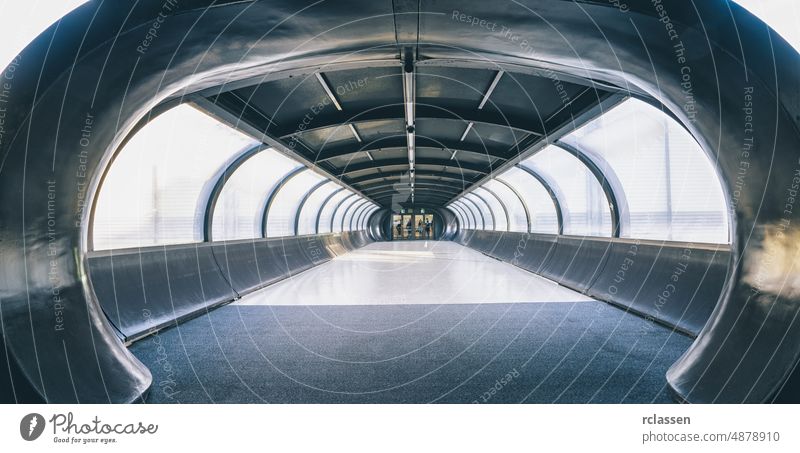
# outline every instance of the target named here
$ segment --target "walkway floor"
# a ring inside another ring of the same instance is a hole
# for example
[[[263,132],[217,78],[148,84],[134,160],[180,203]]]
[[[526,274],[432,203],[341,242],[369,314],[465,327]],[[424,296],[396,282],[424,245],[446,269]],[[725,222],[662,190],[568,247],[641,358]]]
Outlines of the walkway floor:
[[[577,302],[591,299],[546,279],[452,242],[436,241],[406,241],[402,242],[379,242],[339,257],[327,263],[242,298],[237,305],[356,305],[509,303],[522,302]]]

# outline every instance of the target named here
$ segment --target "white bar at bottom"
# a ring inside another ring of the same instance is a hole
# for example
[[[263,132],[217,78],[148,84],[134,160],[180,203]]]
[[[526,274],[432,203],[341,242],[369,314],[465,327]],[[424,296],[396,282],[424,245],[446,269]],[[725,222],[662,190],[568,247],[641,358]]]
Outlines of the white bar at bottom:
[[[611,451],[615,452],[688,451],[798,452],[800,448],[797,426],[797,406],[785,405],[768,406],[644,405],[436,405],[186,405],[164,406],[142,405],[120,406],[98,405],[21,405],[4,407],[0,414],[0,440],[4,452],[43,451],[194,451],[230,453],[248,451],[414,452],[419,451],[477,452],[496,451]],[[36,440],[24,441],[21,431],[30,427],[19,424],[31,412],[41,415],[46,424],[42,433]],[[138,429],[140,421],[145,430],[153,424],[156,432],[140,434],[103,434],[96,431]],[[65,421],[71,412],[74,426],[68,427]],[[685,424],[676,424],[677,417],[684,418]]]

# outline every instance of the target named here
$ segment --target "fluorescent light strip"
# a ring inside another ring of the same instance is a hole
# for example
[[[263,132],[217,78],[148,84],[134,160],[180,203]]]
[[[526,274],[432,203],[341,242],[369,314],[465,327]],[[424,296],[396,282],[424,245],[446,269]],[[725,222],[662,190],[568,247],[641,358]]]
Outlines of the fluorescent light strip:
[[[315,74],[319,82],[322,86],[327,95],[335,106],[337,110],[342,111],[342,108],[328,84],[325,80],[320,72],[315,73]]]
[[[408,157],[410,176],[410,180],[412,183],[412,203],[413,201],[413,182],[415,166],[415,133],[414,129],[415,123],[415,76],[412,63],[409,59],[404,66],[403,71],[403,92],[405,112]]]
[[[348,125],[353,135],[359,143],[363,141],[352,123],[348,123]]]
[[[490,86],[484,95],[483,98],[478,107],[479,110],[483,108],[489,99],[492,93],[496,87],[505,71],[499,70],[496,75]]]
[[[374,161],[374,159],[372,155],[369,151],[366,151],[366,154],[369,159],[369,160]]]
[[[408,157],[410,170],[413,172],[415,165],[415,134],[412,132],[407,132],[407,139]]]
[[[403,72],[403,83],[404,97],[406,121],[406,127],[413,127],[415,115],[414,109],[415,97],[414,72]]]
[[[473,122],[469,122],[465,130],[460,139],[460,141],[464,141],[467,135],[473,126],[474,123]]]
[[[450,160],[453,160],[455,157],[458,151],[459,150],[453,150],[452,154],[450,158]]]

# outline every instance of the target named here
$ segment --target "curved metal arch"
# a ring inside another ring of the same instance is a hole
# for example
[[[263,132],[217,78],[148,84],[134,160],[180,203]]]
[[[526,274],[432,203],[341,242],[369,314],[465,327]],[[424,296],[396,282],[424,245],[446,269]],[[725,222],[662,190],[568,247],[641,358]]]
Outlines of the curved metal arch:
[[[531,217],[528,205],[521,195],[518,190],[509,183],[502,179],[498,178],[493,179],[498,182],[502,184],[508,188],[514,193],[521,203],[523,207],[526,216],[527,226],[527,232],[531,233]]]
[[[350,223],[350,231],[357,231],[358,229],[357,227],[361,217],[365,211],[369,209],[371,203],[367,203],[356,210],[351,218]],[[354,229],[354,222],[356,227]]]
[[[462,215],[463,213],[464,218],[467,222],[467,230],[471,225],[473,229],[477,229],[477,220],[471,208],[469,208],[459,200],[457,200],[452,202],[452,205],[462,210]],[[470,226],[470,220],[472,221]]]
[[[367,212],[362,220],[362,228],[367,231],[369,224],[370,220],[374,213],[381,209],[380,206],[376,205]]]
[[[295,214],[294,227],[294,234],[295,236],[299,234],[299,223],[301,214],[304,206],[307,201],[314,192],[320,188],[325,185],[334,182],[328,179],[325,179],[314,186],[305,193],[300,202],[297,209]]]
[[[467,225],[465,224],[465,220],[461,211],[451,203],[451,204],[444,207],[444,208],[449,210],[452,212],[460,226],[464,228],[462,229],[467,229]]]
[[[355,223],[355,230],[359,232],[362,228],[362,224],[364,217],[368,212],[374,208],[374,205],[370,205],[359,214],[358,218]],[[351,223],[351,230],[353,230],[352,221]]]
[[[503,209],[506,220],[506,231],[510,231],[510,226],[511,226],[509,213],[507,208],[505,204],[501,198],[493,191],[485,186],[482,186],[475,189],[480,189],[484,190],[494,197],[499,202],[502,209]],[[495,231],[497,229],[495,223]]]
[[[330,146],[320,151],[319,155],[315,162],[324,162],[332,159],[350,156],[361,153],[374,152],[384,149],[405,148],[407,144],[405,132],[404,134],[388,135],[375,138],[358,147],[348,144]],[[450,140],[446,141],[433,139],[418,135],[415,139],[415,147],[419,149],[426,148],[450,150],[485,158],[498,159],[505,161],[513,157],[513,154],[484,146],[471,143]]]
[[[486,224],[484,215],[479,206],[472,200],[465,196],[461,198],[462,204],[473,212],[473,216],[476,221],[476,230],[477,228],[477,219],[480,215],[481,223],[481,229],[486,231]],[[466,203],[468,201],[473,207],[474,205],[474,210]],[[477,211],[478,216],[474,215]]]
[[[560,140],[553,145],[574,156],[582,162],[591,172],[601,186],[605,194],[610,211],[612,224],[612,237],[618,237],[629,234],[630,229],[630,222],[629,211],[623,187],[613,169],[603,157],[596,153],[582,150]]]
[[[373,215],[378,211],[382,208],[381,207],[376,205],[367,213],[362,221],[363,223],[362,227],[365,231],[369,229],[369,224]]]
[[[219,171],[215,174],[201,191],[201,196],[197,198],[201,206],[198,206],[198,210],[202,210],[203,214],[202,219],[202,234],[204,243],[212,241],[212,235],[213,217],[217,202],[226,183],[241,166],[258,153],[270,148],[262,143],[257,143],[244,148],[238,153],[221,166]]]
[[[377,205],[373,204],[371,206],[362,213],[361,217],[357,226],[359,230],[363,230],[366,229],[366,225],[367,221],[368,218],[375,209],[377,209]]]
[[[367,201],[366,203],[356,209],[350,219],[349,231],[354,231],[354,221],[356,222],[356,226],[361,216],[365,210],[369,208],[371,202]]]
[[[340,228],[341,233],[346,231],[344,228],[346,218],[351,209],[355,208],[354,213],[359,209],[365,204],[369,202],[369,199],[362,199],[354,202],[349,205],[345,210],[342,217]],[[351,220],[352,222],[352,217]]]
[[[358,219],[354,219],[356,220],[355,230],[357,231],[361,229],[361,222],[364,218],[364,214],[365,216],[371,209],[375,207],[375,205],[371,203],[369,203],[367,207],[358,215]],[[353,228],[353,223],[351,220],[350,225],[350,229],[352,232]]]
[[[408,171],[396,171],[398,172],[385,173],[366,176],[368,177],[353,178],[348,181],[351,184],[362,184],[374,181],[378,181],[386,179],[402,179],[402,177],[408,175]],[[427,171],[415,171],[415,179],[437,180],[458,182],[462,183],[465,188],[473,183],[467,179],[451,177],[440,173],[431,172]]]
[[[331,214],[330,227],[330,232],[332,233],[336,233],[333,229],[334,220],[339,209],[345,201],[349,200],[353,197],[358,195],[355,193],[351,193],[351,194],[339,201],[339,202],[334,209]],[[354,202],[352,201],[349,203],[351,204]]]
[[[322,203],[318,211],[316,216],[315,229],[315,234],[319,234],[319,222],[323,211],[328,202],[337,194],[346,189],[343,187],[341,187],[328,195]]]
[[[558,235],[564,235],[564,225],[569,222],[569,213],[566,209],[566,206],[561,203],[563,196],[558,185],[553,181],[530,168],[521,164],[517,164],[516,167],[522,170],[527,174],[537,180],[545,189],[548,193],[554,205],[557,217],[558,225]]]
[[[490,215],[492,223],[492,231],[496,231],[496,219],[493,211],[491,207],[487,201],[481,196],[473,191],[463,196],[473,202],[477,207],[479,203],[475,203],[475,200],[468,198],[470,194],[482,202],[485,206]],[[487,229],[485,222],[486,218],[483,214],[483,212],[481,212],[484,222],[484,229]]]
[[[270,209],[277,195],[284,186],[293,178],[304,171],[310,171],[307,167],[301,166],[286,174],[280,181],[273,186],[266,200],[262,213],[262,238],[267,238],[267,223]]]
[[[540,137],[544,135],[545,131],[541,129],[531,129],[531,122],[529,118],[519,117],[513,117],[487,109],[461,108],[455,106],[447,107],[431,104],[415,103],[415,120],[444,121],[459,122],[465,125],[471,122],[476,124],[506,128],[522,134],[529,134]],[[350,123],[354,126],[359,126],[365,123],[393,121],[404,118],[404,103],[399,103],[382,105],[378,108],[372,107],[366,110],[351,112],[336,111],[323,117],[318,120],[319,124],[299,132],[293,131],[279,131],[280,137],[283,140],[306,133],[323,132],[330,129],[346,128]]]

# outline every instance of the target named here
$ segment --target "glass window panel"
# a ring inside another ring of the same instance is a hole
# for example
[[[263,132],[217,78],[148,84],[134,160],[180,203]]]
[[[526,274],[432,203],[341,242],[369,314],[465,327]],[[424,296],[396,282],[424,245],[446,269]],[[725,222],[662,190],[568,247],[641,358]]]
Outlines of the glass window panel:
[[[509,227],[509,231],[520,232],[527,232],[528,229],[527,218],[524,205],[518,196],[505,184],[496,180],[491,180],[485,183],[483,187],[487,188],[499,197],[502,201],[507,210],[510,223]]]
[[[370,207],[362,214],[360,220],[359,218],[358,230],[366,230],[368,223],[368,219],[377,208],[374,204],[370,203]]]
[[[372,207],[372,203],[368,202],[363,206],[355,213],[350,221],[350,231],[357,231],[361,229],[361,216],[368,210]]]
[[[508,231],[508,223],[505,209],[497,197],[482,187],[480,187],[475,189],[475,194],[478,195],[488,204],[494,215],[494,229],[497,231]]]
[[[646,239],[728,243],[728,218],[722,188],[711,161],[699,145],[683,127],[661,110],[636,99],[629,99],[563,139],[576,147],[598,155],[605,159],[615,172],[624,190],[630,215],[630,230],[623,233],[628,236]]]
[[[296,217],[298,213],[299,203],[310,189],[325,179],[324,177],[308,169],[306,169],[292,177],[284,186],[280,188],[271,205],[269,211],[267,218],[267,237],[275,237],[290,236],[296,234],[294,229]]]
[[[460,229],[469,229],[469,221],[467,218],[466,214],[461,206],[456,204],[456,202],[452,202],[450,206],[451,206],[452,210],[456,213],[460,222]]]
[[[371,204],[370,203],[370,207],[362,214],[357,227],[358,230],[365,230],[367,229],[368,219],[370,215],[374,212],[376,208],[375,205]]]
[[[262,151],[248,159],[233,173],[223,187],[215,206],[212,224],[212,237],[214,241],[258,238],[262,236],[263,211],[266,200],[276,185],[284,176],[300,166],[300,164],[278,152],[270,149]]]
[[[358,216],[369,206],[369,202],[365,200],[365,202],[359,205],[354,206],[348,214],[343,226],[344,231],[355,231],[358,229],[354,227],[354,223],[358,220]]]
[[[560,148],[550,145],[526,160],[521,164],[542,174],[546,174],[553,180],[557,182],[564,200],[559,200],[569,213],[569,220],[564,226],[564,234],[595,236],[611,236],[611,215],[607,199],[603,190],[596,178],[591,172],[579,159]]]
[[[471,227],[475,229],[484,229],[484,221],[480,213],[474,203],[473,203],[464,197],[460,198],[457,202],[467,211],[471,218]]]
[[[187,104],[183,104],[159,115],[141,129],[119,152],[111,165],[98,195],[92,228],[93,246],[95,250],[196,242],[203,240],[202,220],[205,214],[204,188],[225,163],[255,142],[250,138],[226,126]]]
[[[332,232],[342,232],[342,221],[344,216],[347,212],[353,205],[361,200],[360,196],[353,194],[353,196],[346,199],[339,207],[335,212],[333,216],[332,223]]]
[[[458,220],[459,226],[462,230],[467,228],[467,223],[460,209],[451,203],[448,207],[452,213],[456,216],[457,220]]]
[[[453,211],[457,214],[459,221],[460,225],[459,225],[461,229],[468,229],[469,227],[469,222],[464,212],[459,206],[453,205],[452,204]]]
[[[366,230],[369,223],[369,218],[372,214],[378,208],[374,203],[370,203],[368,209],[361,215],[361,219],[359,219],[358,230]]]
[[[316,224],[318,214],[323,202],[334,192],[342,188],[331,180],[315,190],[306,200],[301,210],[298,226],[298,234],[303,235],[316,234],[317,222]]]
[[[368,204],[368,200],[361,198],[358,202],[354,204],[348,209],[343,218],[343,222],[341,226],[342,231],[351,231],[352,220],[359,211]]]
[[[341,201],[354,194],[350,190],[346,189],[338,192],[324,205],[320,214],[318,229],[320,234],[325,233],[331,233],[331,222],[334,211]]]
[[[461,200],[457,200],[453,205],[461,210],[462,214],[466,221],[466,227],[464,228],[471,229],[476,229],[476,221],[473,210],[467,207]]]
[[[490,211],[489,206],[481,199],[473,193],[469,193],[464,197],[467,203],[472,202],[471,206],[480,211],[475,214],[479,219],[482,218],[483,226],[482,228],[486,230],[490,230],[494,229],[493,219],[493,215]]]
[[[524,200],[531,216],[531,231],[541,233],[554,234],[558,234],[558,217],[555,206],[546,188],[536,179],[524,171],[518,168],[512,167],[496,178],[502,180],[513,186],[520,194]]]

